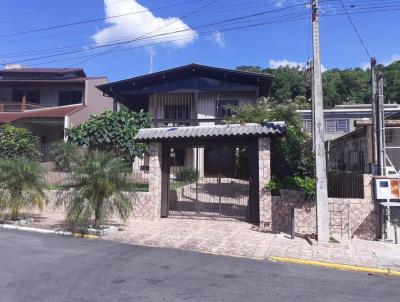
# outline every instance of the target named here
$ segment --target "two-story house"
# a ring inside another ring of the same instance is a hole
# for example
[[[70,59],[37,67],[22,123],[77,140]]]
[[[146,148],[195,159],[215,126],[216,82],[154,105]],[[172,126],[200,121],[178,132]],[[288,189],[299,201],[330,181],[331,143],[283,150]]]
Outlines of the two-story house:
[[[272,83],[273,77],[267,74],[259,74],[213,67],[196,64],[190,64],[184,66],[98,86],[103,93],[113,98],[115,111],[121,105],[135,111],[143,110],[152,114],[154,127],[164,127],[197,126],[220,124],[223,119],[229,114],[229,106],[241,106],[247,104],[255,104],[257,99],[263,96],[267,97]],[[222,156],[219,150],[210,147],[194,149],[192,148],[175,148],[172,166],[192,166],[196,163],[201,176],[205,174],[213,174],[215,171],[214,167],[222,165],[225,173],[232,173],[233,166],[232,161],[235,155],[235,149],[224,148]],[[134,170],[145,170],[148,165],[148,158],[135,160]]]
[[[77,68],[27,68],[20,66],[9,66],[0,71],[0,124],[11,123],[16,126],[25,128],[31,131],[40,138],[41,143],[46,144],[64,139],[64,129],[84,122],[92,115],[101,113],[112,109],[112,105],[95,86],[108,83],[107,77],[87,77],[83,69]]]

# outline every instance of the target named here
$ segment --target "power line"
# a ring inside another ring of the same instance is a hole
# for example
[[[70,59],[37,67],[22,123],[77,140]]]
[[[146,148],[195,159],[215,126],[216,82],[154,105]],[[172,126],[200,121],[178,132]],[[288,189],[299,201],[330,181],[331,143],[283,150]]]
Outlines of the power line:
[[[6,64],[11,63],[16,63],[26,61],[31,61],[44,59],[53,57],[69,55],[70,54],[89,51],[101,48],[117,45],[131,43],[129,42],[143,41],[156,38],[162,36],[166,36],[174,34],[181,32],[188,31],[186,30],[180,30],[182,31],[177,31],[162,33],[163,34],[153,35],[142,39],[136,38],[126,41],[116,43],[112,43],[103,45],[90,47],[86,49],[78,49],[73,51],[58,53],[46,56],[44,56],[11,62],[4,63]],[[232,18],[227,20],[223,20],[207,24],[203,24],[192,28],[193,29],[205,28],[214,26],[235,21],[271,13],[284,10],[298,6],[306,4],[308,2],[286,7],[280,9],[272,10],[267,11],[255,14],[245,15],[247,16],[241,16],[237,18]],[[248,28],[260,25],[267,24],[276,23],[274,22],[266,21],[241,28]],[[360,12],[355,12],[351,13],[347,12],[348,14],[365,13],[375,11],[362,11]],[[324,14],[324,16],[336,16],[341,14],[336,13],[334,14]],[[168,41],[165,42],[152,44],[157,45],[171,43]],[[278,22],[294,21],[297,19],[288,20]],[[114,52],[111,48],[107,53]],[[301,20],[300,16],[297,20]],[[250,22],[249,20],[244,22]],[[219,28],[218,31],[222,31]],[[145,47],[150,45],[144,45]],[[65,60],[71,60],[70,58]]]
[[[356,26],[355,25],[346,8],[343,2],[343,0],[340,0],[341,5],[345,13],[353,28],[357,36],[365,51],[368,57],[371,58],[371,56],[361,36],[358,31]]]
[[[181,3],[170,5],[158,7],[151,9],[122,14],[105,17],[86,20],[64,24],[48,27],[39,28],[31,30],[13,33],[2,35],[0,35],[0,39],[1,38],[16,36],[33,33],[57,29],[74,26],[101,21],[118,18],[131,15],[158,10],[179,6],[186,5],[194,3],[206,1],[204,0],[194,0],[192,1],[188,1]]]
[[[149,35],[169,26],[175,23],[184,19],[189,16],[198,12],[205,8],[206,8],[212,5],[217,2],[219,1],[217,0],[212,0],[207,4],[195,10],[190,12],[179,19],[179,18],[167,24],[147,33],[130,41],[120,44],[114,47],[110,50],[107,50],[102,53],[94,55],[93,56],[74,65],[80,65],[100,56],[106,54],[110,51],[117,49],[122,46],[143,38],[144,38]]]
[[[201,25],[197,26],[187,29],[170,32],[163,33],[156,35],[150,36],[149,38],[159,37],[183,32],[195,29],[205,28],[208,27],[245,19],[247,18],[251,18],[289,9],[291,8],[298,7],[307,3],[298,4],[281,8],[257,13],[228,19],[206,24]],[[136,37],[132,39],[120,42],[110,43],[96,46],[88,47],[84,49],[79,49],[71,51],[58,53],[39,57],[10,62],[5,63],[2,65],[9,64],[25,62],[54,57],[76,53],[89,51],[91,50],[104,48],[112,46],[123,45],[133,42],[143,40],[144,36],[148,36],[150,34],[148,33],[140,37]]]

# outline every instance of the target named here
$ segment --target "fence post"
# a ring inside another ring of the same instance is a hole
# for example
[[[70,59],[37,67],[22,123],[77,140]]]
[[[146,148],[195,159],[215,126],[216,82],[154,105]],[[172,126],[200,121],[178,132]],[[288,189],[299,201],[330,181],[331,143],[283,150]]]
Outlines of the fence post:
[[[295,227],[294,214],[294,210],[295,210],[293,206],[291,209],[291,239],[294,239]]]

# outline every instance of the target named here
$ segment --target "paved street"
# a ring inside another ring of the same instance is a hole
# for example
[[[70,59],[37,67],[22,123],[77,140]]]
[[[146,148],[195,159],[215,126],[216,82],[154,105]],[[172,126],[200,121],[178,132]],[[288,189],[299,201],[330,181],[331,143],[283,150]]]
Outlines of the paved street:
[[[94,241],[16,231],[0,230],[0,300],[6,302],[43,301],[197,301],[398,301],[400,294],[400,279],[347,272],[336,271],[257,260],[210,255],[177,250],[136,246],[101,240]]]

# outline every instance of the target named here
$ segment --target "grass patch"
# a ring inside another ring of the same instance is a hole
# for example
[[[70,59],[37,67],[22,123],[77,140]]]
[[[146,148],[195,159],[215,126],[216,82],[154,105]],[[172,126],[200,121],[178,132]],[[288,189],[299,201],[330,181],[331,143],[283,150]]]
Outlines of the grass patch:
[[[174,181],[170,183],[170,190],[175,190],[181,187],[191,184],[193,182],[183,181]]]
[[[129,185],[127,189],[127,191],[132,192],[148,192],[149,190],[149,185],[145,183],[141,183],[131,182],[133,183],[129,183]]]

